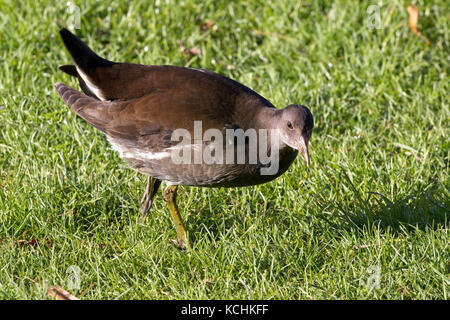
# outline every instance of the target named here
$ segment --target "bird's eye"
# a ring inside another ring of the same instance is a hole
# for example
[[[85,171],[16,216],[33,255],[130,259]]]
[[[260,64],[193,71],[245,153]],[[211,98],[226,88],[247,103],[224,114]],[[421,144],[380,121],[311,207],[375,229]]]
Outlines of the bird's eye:
[[[287,125],[289,129],[293,129],[293,126],[291,122],[289,121],[288,120]]]

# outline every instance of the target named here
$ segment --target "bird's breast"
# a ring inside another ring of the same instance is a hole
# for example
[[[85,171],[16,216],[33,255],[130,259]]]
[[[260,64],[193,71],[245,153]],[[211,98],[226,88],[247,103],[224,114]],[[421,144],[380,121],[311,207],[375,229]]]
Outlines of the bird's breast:
[[[226,141],[211,140],[205,141],[195,141],[191,143],[181,142],[172,146],[155,148],[146,148],[128,140],[109,138],[112,148],[117,151],[120,157],[133,168],[140,172],[159,179],[168,181],[172,184],[217,187],[225,186],[229,187],[238,186],[254,185],[271,181],[286,171],[297,155],[297,151],[287,147],[275,150],[269,150],[274,146],[265,146],[257,144],[254,148],[251,140],[244,140],[240,144],[235,141]]]

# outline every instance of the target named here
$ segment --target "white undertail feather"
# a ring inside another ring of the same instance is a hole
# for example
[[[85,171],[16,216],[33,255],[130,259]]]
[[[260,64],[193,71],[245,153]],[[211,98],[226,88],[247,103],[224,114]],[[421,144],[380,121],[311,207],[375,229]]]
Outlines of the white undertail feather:
[[[132,158],[144,161],[147,160],[159,160],[171,157],[170,156],[170,152],[156,152],[142,151],[142,149],[135,148],[131,147],[126,147],[120,144],[112,138],[108,137],[108,139],[112,147],[112,149],[118,152],[121,158]]]
[[[104,96],[99,88],[90,81],[88,77],[77,65],[76,68],[78,73],[81,77],[90,90],[101,100],[103,101],[107,100],[105,96]]]

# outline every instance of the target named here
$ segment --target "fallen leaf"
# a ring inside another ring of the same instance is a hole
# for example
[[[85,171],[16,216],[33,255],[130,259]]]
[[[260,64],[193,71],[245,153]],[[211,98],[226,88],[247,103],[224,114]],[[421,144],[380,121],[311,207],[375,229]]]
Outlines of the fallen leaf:
[[[20,240],[16,240],[15,243],[16,244],[22,247],[28,246],[33,247],[34,247],[40,244],[40,243],[39,239],[34,239],[28,240],[18,239]]]
[[[198,47],[193,47],[189,49],[184,46],[181,41],[177,41],[177,44],[179,45],[180,51],[184,54],[182,55],[186,56],[186,57],[191,55],[192,56],[200,55],[201,53],[201,49]]]
[[[353,248],[358,250],[359,249],[369,248],[370,247],[374,245],[369,245],[363,244],[361,245],[354,245]]]
[[[201,24],[200,27],[201,30],[204,31],[205,31],[213,27],[215,23],[213,20],[210,20],[206,22]]]
[[[427,38],[422,35],[422,34],[418,29],[417,24],[418,26],[419,11],[416,5],[409,5],[407,9],[409,17],[409,26],[410,28],[416,35],[425,40],[428,45],[430,45],[431,41]]]
[[[187,51],[192,55],[200,55],[201,53],[201,49],[197,47],[192,47],[194,48],[191,48]]]
[[[209,279],[205,279],[205,281],[206,285],[211,286],[214,284],[213,280],[208,278]]]
[[[52,245],[51,241],[48,239],[42,241],[38,239],[33,239],[27,240],[23,239],[19,239],[14,241],[14,245],[17,245],[21,247],[30,247],[34,248],[41,245],[42,244],[48,247],[51,247]]]
[[[277,37],[281,39],[288,40],[294,40],[290,37],[282,34],[270,32],[266,32],[256,29],[251,31],[253,35],[266,36],[273,36]]]
[[[65,290],[61,288],[56,286],[51,286],[53,287],[48,288],[48,294],[52,297],[57,299],[58,300],[80,300],[80,299],[74,296]]]
[[[413,5],[409,5],[407,9],[409,16],[409,26],[412,31],[419,36],[421,36],[421,34],[418,30],[417,28],[418,20],[418,11],[419,13],[417,6]]]

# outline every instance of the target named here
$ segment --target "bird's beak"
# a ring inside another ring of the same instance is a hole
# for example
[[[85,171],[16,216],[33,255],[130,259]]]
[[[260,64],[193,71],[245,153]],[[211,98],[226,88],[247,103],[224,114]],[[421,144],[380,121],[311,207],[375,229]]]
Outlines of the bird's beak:
[[[307,138],[303,136],[301,136],[299,145],[299,149],[305,161],[307,166],[311,165],[310,164],[310,159],[308,147],[308,142],[309,142]]]

